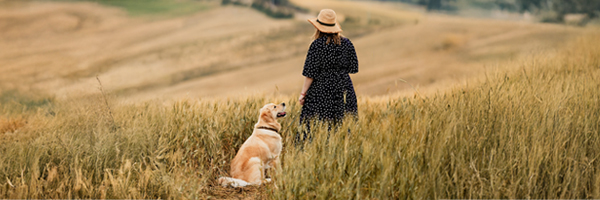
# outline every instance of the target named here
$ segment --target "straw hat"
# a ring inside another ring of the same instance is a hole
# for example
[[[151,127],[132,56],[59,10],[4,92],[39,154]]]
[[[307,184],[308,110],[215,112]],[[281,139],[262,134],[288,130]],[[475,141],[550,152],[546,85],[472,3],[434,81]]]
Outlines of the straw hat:
[[[342,31],[342,30],[339,24],[336,19],[336,13],[331,9],[322,9],[317,17],[318,18],[308,19],[308,21],[320,31],[324,33],[337,33]]]

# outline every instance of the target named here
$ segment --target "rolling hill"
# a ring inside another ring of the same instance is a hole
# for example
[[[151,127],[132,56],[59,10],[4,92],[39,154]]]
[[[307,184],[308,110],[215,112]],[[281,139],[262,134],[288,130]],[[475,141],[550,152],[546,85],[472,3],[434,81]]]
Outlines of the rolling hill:
[[[259,93],[294,94],[299,91],[302,81],[301,70],[314,28],[306,22],[307,18],[315,16],[320,8],[334,8],[340,16],[345,35],[355,44],[360,63],[360,72],[352,77],[359,96],[371,96],[398,94],[413,94],[413,90],[403,79],[423,92],[442,90],[450,85],[463,83],[467,79],[478,76],[501,63],[539,52],[549,51],[582,32],[580,28],[512,21],[462,18],[438,14],[426,14],[416,8],[396,3],[337,1],[297,1],[293,2],[312,11],[307,14],[298,13],[295,19],[283,20],[272,19],[248,7],[234,6],[220,6],[217,1],[204,1],[205,10],[182,16],[158,17],[143,17],[130,16],[123,10],[94,3],[24,1],[0,4],[0,47],[0,89],[42,92],[61,98],[72,98],[98,92],[96,76],[101,79],[106,90],[123,100],[166,99],[185,97],[201,97],[205,98],[243,95]]]

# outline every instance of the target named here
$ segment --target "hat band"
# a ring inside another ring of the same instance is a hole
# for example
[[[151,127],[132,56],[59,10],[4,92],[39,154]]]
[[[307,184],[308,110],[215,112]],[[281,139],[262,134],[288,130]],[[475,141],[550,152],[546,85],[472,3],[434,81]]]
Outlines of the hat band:
[[[317,19],[317,22],[321,24],[321,25],[328,26],[335,26],[336,24],[335,23],[331,24],[325,23],[322,22]]]

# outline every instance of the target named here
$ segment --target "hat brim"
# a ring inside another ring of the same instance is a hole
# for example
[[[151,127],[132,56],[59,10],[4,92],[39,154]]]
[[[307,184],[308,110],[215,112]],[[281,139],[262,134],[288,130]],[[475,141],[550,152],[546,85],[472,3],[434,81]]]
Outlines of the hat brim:
[[[337,23],[333,26],[327,26],[323,25],[318,22],[317,23],[317,18],[311,18],[313,19],[308,19],[308,23],[309,22],[316,28],[320,31],[324,33],[337,33],[342,32],[341,26]]]

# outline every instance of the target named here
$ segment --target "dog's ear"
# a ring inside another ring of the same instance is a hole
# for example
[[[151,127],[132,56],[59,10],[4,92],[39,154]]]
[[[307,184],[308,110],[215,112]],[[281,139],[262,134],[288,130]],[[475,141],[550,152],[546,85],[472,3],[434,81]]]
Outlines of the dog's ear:
[[[270,107],[264,107],[262,110],[261,108],[260,119],[267,124],[272,123],[277,121],[275,120]]]

